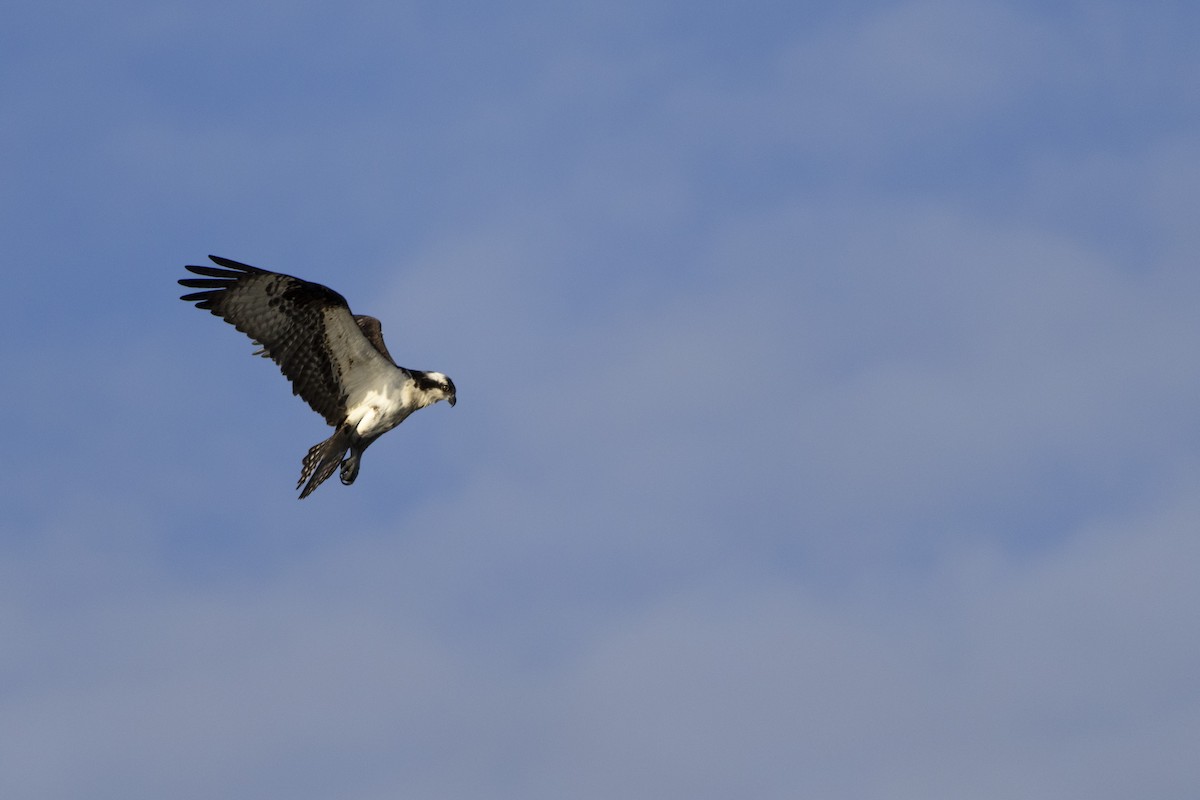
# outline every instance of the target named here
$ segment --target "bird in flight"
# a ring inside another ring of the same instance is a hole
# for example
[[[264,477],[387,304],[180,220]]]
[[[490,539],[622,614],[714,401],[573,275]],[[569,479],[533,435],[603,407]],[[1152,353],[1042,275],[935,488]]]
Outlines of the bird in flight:
[[[297,490],[304,486],[299,498],[307,497],[340,466],[340,482],[349,486],[357,477],[363,452],[372,442],[404,421],[412,412],[445,399],[452,407],[456,402],[456,387],[446,374],[403,368],[394,362],[383,340],[380,321],[372,317],[352,314],[344,296],[322,285],[215,256],[208,256],[217,266],[186,265],[187,271],[203,277],[179,279],[181,286],[203,290],[184,295],[180,298],[214,314],[249,336],[260,349],[254,353],[273,360],[292,384],[294,391],[335,430],[331,437],[311,447],[304,458]]]

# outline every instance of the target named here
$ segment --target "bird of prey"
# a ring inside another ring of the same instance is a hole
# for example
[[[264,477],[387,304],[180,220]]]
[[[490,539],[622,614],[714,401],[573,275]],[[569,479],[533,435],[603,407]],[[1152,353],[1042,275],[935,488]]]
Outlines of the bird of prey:
[[[254,353],[273,360],[293,385],[293,391],[336,430],[330,438],[311,447],[304,458],[297,488],[303,487],[299,498],[307,497],[340,466],[340,482],[349,486],[357,477],[363,452],[373,441],[405,420],[412,412],[445,399],[452,407],[456,401],[456,386],[445,374],[404,368],[396,364],[383,341],[380,322],[373,317],[353,314],[343,296],[323,285],[214,256],[208,256],[218,267],[189,265],[185,269],[201,277],[180,279],[179,285],[202,290],[180,297],[225,320],[250,337],[260,349]]]

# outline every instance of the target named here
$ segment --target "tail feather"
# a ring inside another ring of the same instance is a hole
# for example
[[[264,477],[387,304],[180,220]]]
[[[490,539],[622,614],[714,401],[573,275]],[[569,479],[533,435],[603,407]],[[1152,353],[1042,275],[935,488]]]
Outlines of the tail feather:
[[[353,436],[349,428],[343,426],[337,429],[330,438],[310,448],[302,463],[302,472],[296,488],[304,487],[299,499],[305,498],[336,471],[352,442]]]

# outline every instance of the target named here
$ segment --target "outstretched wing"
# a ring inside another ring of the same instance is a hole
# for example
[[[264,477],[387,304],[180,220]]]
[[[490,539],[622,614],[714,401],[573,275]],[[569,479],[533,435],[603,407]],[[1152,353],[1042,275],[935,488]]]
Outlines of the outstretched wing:
[[[344,416],[347,396],[346,374],[357,365],[381,368],[381,353],[367,338],[342,295],[322,285],[215,256],[209,257],[218,267],[187,265],[186,270],[205,277],[179,279],[180,285],[204,290],[180,297],[225,320],[260,344],[261,354],[274,360],[293,385],[293,393],[301,397],[331,425],[337,426]]]

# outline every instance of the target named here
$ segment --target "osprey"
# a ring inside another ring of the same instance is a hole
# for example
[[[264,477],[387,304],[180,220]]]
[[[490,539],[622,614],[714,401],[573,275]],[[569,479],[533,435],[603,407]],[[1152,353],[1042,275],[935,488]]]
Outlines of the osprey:
[[[330,438],[310,448],[302,463],[302,472],[296,488],[304,487],[299,498],[307,497],[340,466],[340,481],[347,486],[357,478],[362,454],[370,444],[419,409],[445,399],[452,407],[456,401],[456,386],[445,374],[404,368],[396,364],[383,341],[380,321],[372,317],[352,314],[343,296],[322,285],[214,256],[208,256],[219,267],[187,265],[186,269],[204,278],[185,278],[178,281],[184,287],[205,289],[180,298],[225,320],[253,339],[260,348],[255,354],[273,359],[293,385],[293,393],[301,397],[336,430]]]

